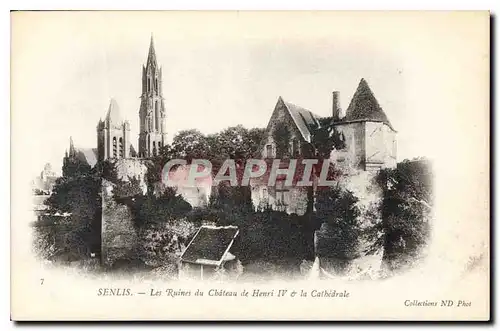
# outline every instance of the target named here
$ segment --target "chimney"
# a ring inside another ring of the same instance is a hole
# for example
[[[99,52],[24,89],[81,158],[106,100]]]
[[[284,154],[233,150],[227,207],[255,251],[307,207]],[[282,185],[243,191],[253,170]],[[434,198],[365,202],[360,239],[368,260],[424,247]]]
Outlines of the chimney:
[[[341,112],[339,96],[339,91],[333,91],[332,94],[332,113],[333,119],[334,121],[339,120],[341,116]]]

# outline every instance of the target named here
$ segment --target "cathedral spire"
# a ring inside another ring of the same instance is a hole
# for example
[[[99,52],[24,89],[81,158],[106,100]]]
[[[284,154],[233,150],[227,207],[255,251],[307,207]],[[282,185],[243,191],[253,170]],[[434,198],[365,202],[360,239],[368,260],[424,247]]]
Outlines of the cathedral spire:
[[[152,65],[157,66],[156,57],[155,51],[153,38],[153,34],[151,34],[150,46],[149,49],[147,62],[147,66]]]
[[[153,38],[152,34],[150,44],[146,66],[142,67],[142,84],[141,105],[139,110],[140,122],[139,147],[139,157],[149,157],[157,155],[162,147],[165,145],[165,109],[162,94],[162,71],[157,62]]]

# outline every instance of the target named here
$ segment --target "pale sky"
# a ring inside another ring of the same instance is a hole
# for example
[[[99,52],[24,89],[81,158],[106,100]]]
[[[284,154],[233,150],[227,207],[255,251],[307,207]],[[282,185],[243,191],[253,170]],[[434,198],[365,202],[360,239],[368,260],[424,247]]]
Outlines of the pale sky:
[[[104,117],[111,97],[117,100],[122,116],[130,121],[132,142],[137,148],[142,65],[146,62],[151,33],[153,34],[158,64],[163,67],[163,92],[167,115],[166,126],[169,142],[178,130],[195,128],[205,133],[213,133],[230,126],[241,124],[248,128],[266,126],[279,96],[324,117],[331,114],[331,92],[340,90],[341,106],[345,110],[361,78],[365,78],[398,134],[398,159],[436,155],[436,144],[444,143],[440,128],[454,123],[450,116],[460,108],[459,97],[466,100],[470,87],[463,75],[483,74],[475,71],[474,64],[486,55],[476,50],[484,45],[474,37],[483,32],[484,26],[461,24],[461,14],[426,14],[425,18],[411,13],[378,14],[365,12],[354,13],[310,12],[257,13],[229,12],[136,12],[30,12],[13,14],[12,29],[12,85],[13,153],[29,149],[29,172],[36,175],[48,161],[60,173],[62,158],[72,136],[77,147],[96,147],[96,126],[99,118]],[[465,38],[469,46],[462,47]],[[462,109],[473,114],[474,109]],[[459,50],[461,58],[454,56]]]

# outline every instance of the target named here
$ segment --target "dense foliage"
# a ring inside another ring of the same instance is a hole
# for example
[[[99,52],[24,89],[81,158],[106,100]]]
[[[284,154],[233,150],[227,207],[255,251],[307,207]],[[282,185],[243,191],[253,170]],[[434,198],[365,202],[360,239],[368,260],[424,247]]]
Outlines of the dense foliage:
[[[345,143],[343,135],[336,129],[334,125],[331,117],[328,117],[319,119],[319,126],[312,130],[311,144],[314,146],[315,150],[314,152],[316,157],[320,159],[328,159],[332,150],[341,150],[345,148]]]
[[[358,198],[351,192],[338,186],[334,187],[324,187],[317,190],[315,198],[315,206],[316,212],[315,216],[318,224],[326,223],[333,234],[330,241],[326,244],[333,246],[329,249],[333,257],[334,253],[340,257],[342,257],[353,254],[357,251],[362,234],[359,216],[360,212],[357,204]]]
[[[418,258],[429,241],[433,201],[432,188],[432,171],[429,161],[424,159],[416,159],[414,160],[405,160],[399,163],[395,169],[383,169],[376,178],[378,185],[383,189],[383,198],[380,204],[380,210],[382,218],[382,222],[370,229],[369,235],[376,239],[372,249],[377,249],[381,247],[384,249],[384,260],[389,268],[394,270],[409,264]]]
[[[171,145],[164,146],[158,155],[148,160],[146,178],[147,192],[142,192],[139,179],[117,180],[114,166],[109,162],[100,162],[92,169],[76,160],[64,164],[62,177],[57,180],[52,195],[45,201],[48,211],[35,224],[37,249],[48,259],[70,261],[88,258],[93,253],[99,254],[101,230],[101,184],[103,178],[113,182],[113,199],[117,203],[128,207],[144,253],[148,261],[172,261],[174,253],[182,250],[192,237],[195,231],[203,222],[238,226],[240,233],[232,248],[244,265],[254,261],[265,260],[298,268],[303,259],[312,260],[314,256],[314,232],[325,223],[332,232],[335,244],[330,250],[338,252],[351,252],[357,249],[362,237],[372,242],[370,251],[384,248],[384,260],[391,269],[397,269],[418,257],[429,238],[432,203],[431,169],[428,162],[423,159],[400,162],[395,169],[384,169],[376,176],[376,183],[384,191],[378,208],[382,220],[366,229],[361,227],[358,199],[351,191],[338,187],[320,187],[314,192],[310,190],[308,211],[305,216],[289,215],[266,208],[255,210],[251,197],[251,189],[247,186],[229,186],[226,181],[213,188],[207,207],[194,209],[172,188],[158,188],[163,167],[167,161],[177,157],[191,160],[195,158],[209,159],[213,165],[213,173],[217,172],[223,161],[229,158],[239,162],[259,155],[264,135],[264,129],[248,129],[237,125],[214,134],[205,135],[196,130],[184,130],[175,136]],[[321,120],[319,127],[312,130],[312,144],[302,148],[310,148],[310,156],[326,162],[332,150],[345,148],[342,134],[335,130],[329,118]],[[284,153],[289,147],[287,127],[278,126],[275,133],[281,137],[276,148]]]
[[[100,196],[101,182],[100,174],[93,171],[82,172],[80,167],[72,167],[73,171],[67,171],[65,177],[58,178],[55,184],[52,195],[47,198],[44,203],[48,210],[35,222],[36,244],[35,249],[45,258],[52,260],[73,261],[88,257],[93,253],[98,253],[100,246],[101,202]]]

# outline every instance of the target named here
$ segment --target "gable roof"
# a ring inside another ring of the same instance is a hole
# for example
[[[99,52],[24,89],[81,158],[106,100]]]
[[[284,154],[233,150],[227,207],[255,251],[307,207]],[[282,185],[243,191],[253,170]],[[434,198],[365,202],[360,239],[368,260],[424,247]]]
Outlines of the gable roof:
[[[75,152],[76,158],[83,162],[87,163],[89,166],[94,167],[97,162],[97,148],[75,148]]]
[[[239,231],[236,226],[223,226],[219,227],[215,226],[201,226],[198,231],[181,256],[181,260],[185,262],[208,265],[212,265],[216,266],[220,265],[228,254],[233,242]]]
[[[284,101],[280,95],[277,103],[281,102],[285,107],[288,111],[291,116],[304,139],[309,143],[311,139],[311,128],[319,126],[319,116],[304,108],[289,102]]]
[[[347,109],[345,117],[341,120],[346,122],[353,121],[365,121],[382,122],[388,125],[391,129],[395,131],[388,119],[387,116],[379,104],[365,79],[362,78]]]

